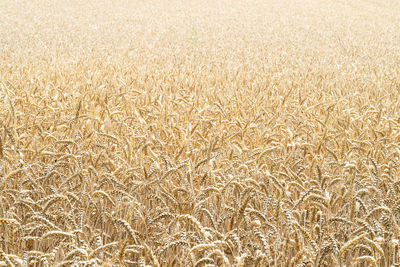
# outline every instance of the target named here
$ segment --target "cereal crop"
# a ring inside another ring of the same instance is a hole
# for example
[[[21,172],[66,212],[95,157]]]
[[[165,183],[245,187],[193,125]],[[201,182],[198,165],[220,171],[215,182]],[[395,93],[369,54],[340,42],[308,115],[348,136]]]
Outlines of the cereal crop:
[[[291,267],[346,266],[400,266],[400,2],[396,0],[240,0],[70,0],[24,0],[4,1],[0,2],[0,266],[287,266]]]

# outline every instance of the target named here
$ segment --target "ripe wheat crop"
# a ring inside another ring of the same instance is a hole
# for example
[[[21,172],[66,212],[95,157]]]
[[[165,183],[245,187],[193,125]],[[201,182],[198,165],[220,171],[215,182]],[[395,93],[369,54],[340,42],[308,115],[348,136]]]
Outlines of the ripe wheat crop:
[[[396,0],[358,0],[338,1],[324,0],[284,1],[260,0],[184,0],[71,0],[0,1],[0,266],[310,266],[400,266],[400,2]]]

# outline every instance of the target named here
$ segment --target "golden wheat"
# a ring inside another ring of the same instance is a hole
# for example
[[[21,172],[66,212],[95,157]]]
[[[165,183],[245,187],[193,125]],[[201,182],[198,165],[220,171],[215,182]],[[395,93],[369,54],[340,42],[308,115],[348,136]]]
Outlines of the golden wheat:
[[[83,0],[64,1],[23,0],[0,2],[0,179],[0,266],[391,266],[399,265],[400,215],[400,44],[400,4],[398,0],[373,1],[361,0],[342,1],[292,0],[197,1]]]

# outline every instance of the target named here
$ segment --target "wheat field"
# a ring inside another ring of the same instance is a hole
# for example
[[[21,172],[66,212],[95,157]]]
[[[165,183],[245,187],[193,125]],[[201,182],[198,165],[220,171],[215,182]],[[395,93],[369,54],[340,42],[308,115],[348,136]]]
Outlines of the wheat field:
[[[285,0],[279,1],[263,0],[87,0],[17,0],[0,2],[0,266],[300,266],[400,266],[400,2],[396,0]]]

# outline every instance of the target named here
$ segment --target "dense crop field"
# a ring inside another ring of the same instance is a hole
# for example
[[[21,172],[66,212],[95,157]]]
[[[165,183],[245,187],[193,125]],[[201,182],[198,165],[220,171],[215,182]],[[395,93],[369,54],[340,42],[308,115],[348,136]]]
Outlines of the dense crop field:
[[[53,0],[0,1],[0,266],[363,266],[400,266],[400,2],[395,0],[284,0],[280,1],[240,0],[113,0]]]

